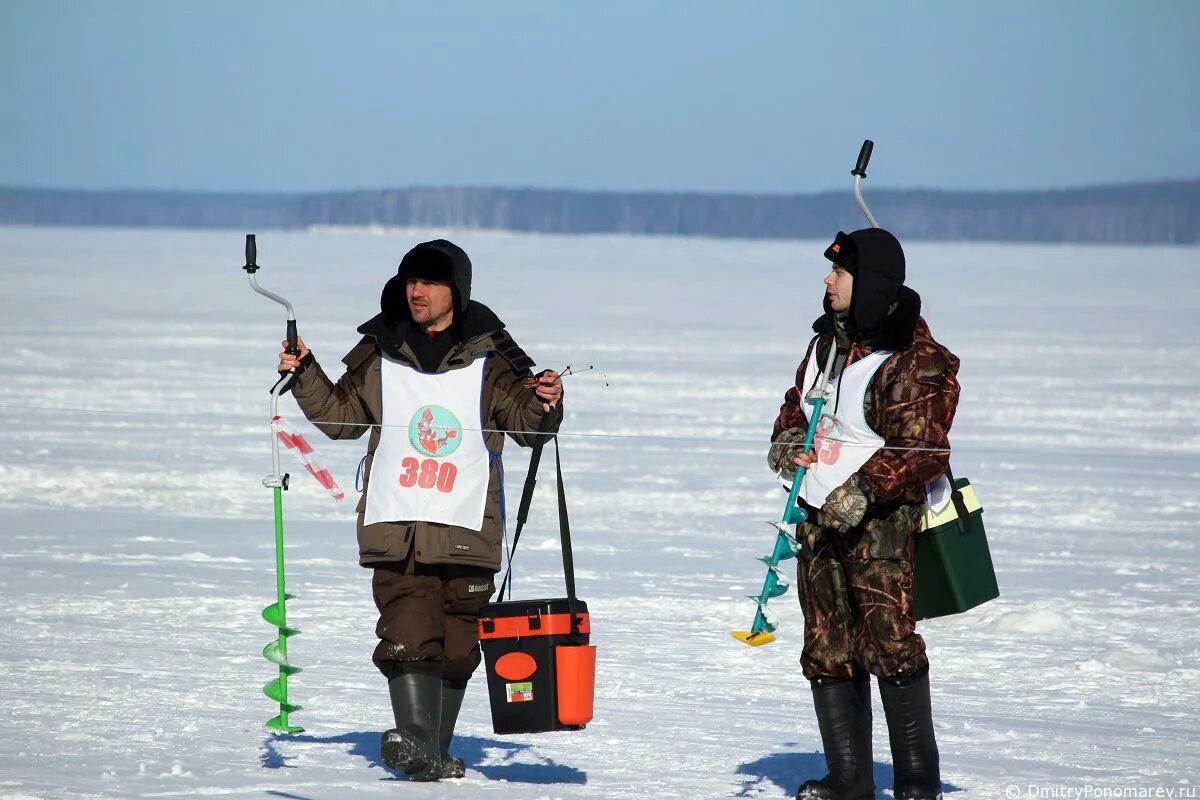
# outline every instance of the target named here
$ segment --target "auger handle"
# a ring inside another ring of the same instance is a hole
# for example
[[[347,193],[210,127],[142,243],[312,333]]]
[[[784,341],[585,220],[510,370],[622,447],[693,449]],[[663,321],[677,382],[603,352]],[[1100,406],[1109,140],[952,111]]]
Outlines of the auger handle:
[[[864,140],[855,167],[851,173],[854,178],[853,190],[856,203],[866,218],[871,227],[879,227],[877,222],[867,205],[861,194],[861,182],[866,176],[866,169],[873,151],[873,140]]]
[[[866,171],[873,149],[873,141],[868,139],[864,141],[859,153],[856,165],[851,174],[857,177],[866,178]]]
[[[246,234],[246,242],[245,246],[246,262],[243,268],[248,274],[250,283],[253,290],[284,306],[287,312],[286,338],[288,343],[285,352],[291,355],[299,355],[297,327],[295,313],[292,304],[284,298],[259,286],[255,274],[261,268],[256,262],[256,245],[255,234]]]

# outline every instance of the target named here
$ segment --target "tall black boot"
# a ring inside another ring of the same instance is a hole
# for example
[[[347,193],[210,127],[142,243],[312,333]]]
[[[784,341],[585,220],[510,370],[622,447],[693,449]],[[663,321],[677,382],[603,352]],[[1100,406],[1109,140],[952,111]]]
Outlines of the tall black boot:
[[[938,751],[933,727],[928,672],[927,667],[918,674],[897,679],[880,678],[879,683],[881,696],[886,716],[894,768],[894,792],[897,800],[938,800],[942,799]]]
[[[466,691],[467,681],[444,681],[442,685],[441,712],[439,731],[440,755],[442,765],[441,778],[463,778],[465,774],[465,764],[463,760],[449,754],[449,748]]]
[[[875,796],[872,753],[872,716],[869,678],[849,680],[812,680],[812,689],[817,719],[829,773],[824,779],[806,781],[797,791],[796,800],[872,800]]]
[[[415,781],[435,781],[441,778],[441,768],[439,730],[442,711],[442,679],[440,673],[432,670],[404,671],[390,678],[389,691],[397,727],[384,733],[381,743],[381,755],[389,767],[403,772]]]

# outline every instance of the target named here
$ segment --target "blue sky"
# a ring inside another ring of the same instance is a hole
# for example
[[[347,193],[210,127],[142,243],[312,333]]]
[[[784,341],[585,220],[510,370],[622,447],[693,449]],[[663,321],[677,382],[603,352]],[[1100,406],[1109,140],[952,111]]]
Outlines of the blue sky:
[[[1043,0],[825,3],[812,0],[745,2],[668,1],[554,2],[184,2],[0,0],[0,186],[288,191],[443,185],[673,191],[806,192],[843,187],[862,139],[876,140],[871,186],[991,189],[1038,188],[1200,176],[1200,3],[1195,0]]]

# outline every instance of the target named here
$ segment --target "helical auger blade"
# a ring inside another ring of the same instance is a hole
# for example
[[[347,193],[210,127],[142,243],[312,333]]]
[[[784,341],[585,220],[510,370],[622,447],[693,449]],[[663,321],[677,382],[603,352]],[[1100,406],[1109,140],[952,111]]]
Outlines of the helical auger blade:
[[[262,617],[270,624],[281,628],[285,626],[283,620],[286,618],[285,609],[279,602],[268,605],[262,610]],[[297,597],[289,593],[284,595],[285,601],[289,599],[294,599]]]
[[[758,605],[751,629],[747,631],[734,631],[731,635],[745,643],[756,646],[772,642],[777,623],[767,615],[766,604],[770,599],[781,596],[787,592],[789,585],[778,568],[781,561],[796,557],[800,549],[798,542],[784,524],[770,523],[777,531],[773,552],[758,559],[768,567],[762,588],[758,595],[746,595]]]
[[[286,646],[282,640],[278,639],[266,645],[263,649],[263,657],[272,662],[280,666],[282,672],[291,675],[301,672],[302,668],[294,666],[287,662]]]
[[[263,685],[263,693],[279,705],[279,714],[265,723],[268,729],[281,733],[296,733],[304,731],[302,727],[291,725],[288,719],[288,715],[301,709],[300,705],[289,703],[287,680],[289,676],[301,672],[301,668],[289,663],[287,653],[287,639],[300,633],[299,629],[286,626],[286,600],[296,598],[291,594],[285,594],[283,601],[270,604],[263,609],[262,616],[264,620],[278,629],[278,638],[266,645],[262,652],[263,658],[278,666],[279,676]]]
[[[300,705],[288,703],[285,698],[286,687],[283,682],[283,677],[268,682],[264,684],[263,691],[265,695],[279,704],[281,711],[293,712],[302,708]]]
[[[777,568],[771,568],[768,573],[764,581],[764,585],[760,597],[763,603],[772,598],[781,596],[786,593],[789,587],[789,583],[784,579]]]

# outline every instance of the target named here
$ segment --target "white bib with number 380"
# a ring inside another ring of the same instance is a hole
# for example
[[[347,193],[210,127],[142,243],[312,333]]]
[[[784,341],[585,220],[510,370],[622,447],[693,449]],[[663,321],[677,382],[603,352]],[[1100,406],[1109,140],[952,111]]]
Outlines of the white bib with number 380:
[[[482,528],[489,478],[489,455],[482,430],[482,388],[486,358],[478,359],[468,366],[436,374],[421,372],[407,365],[381,357],[382,408],[382,429],[370,471],[364,522],[368,525],[386,521],[427,521],[457,526],[477,531]]]

